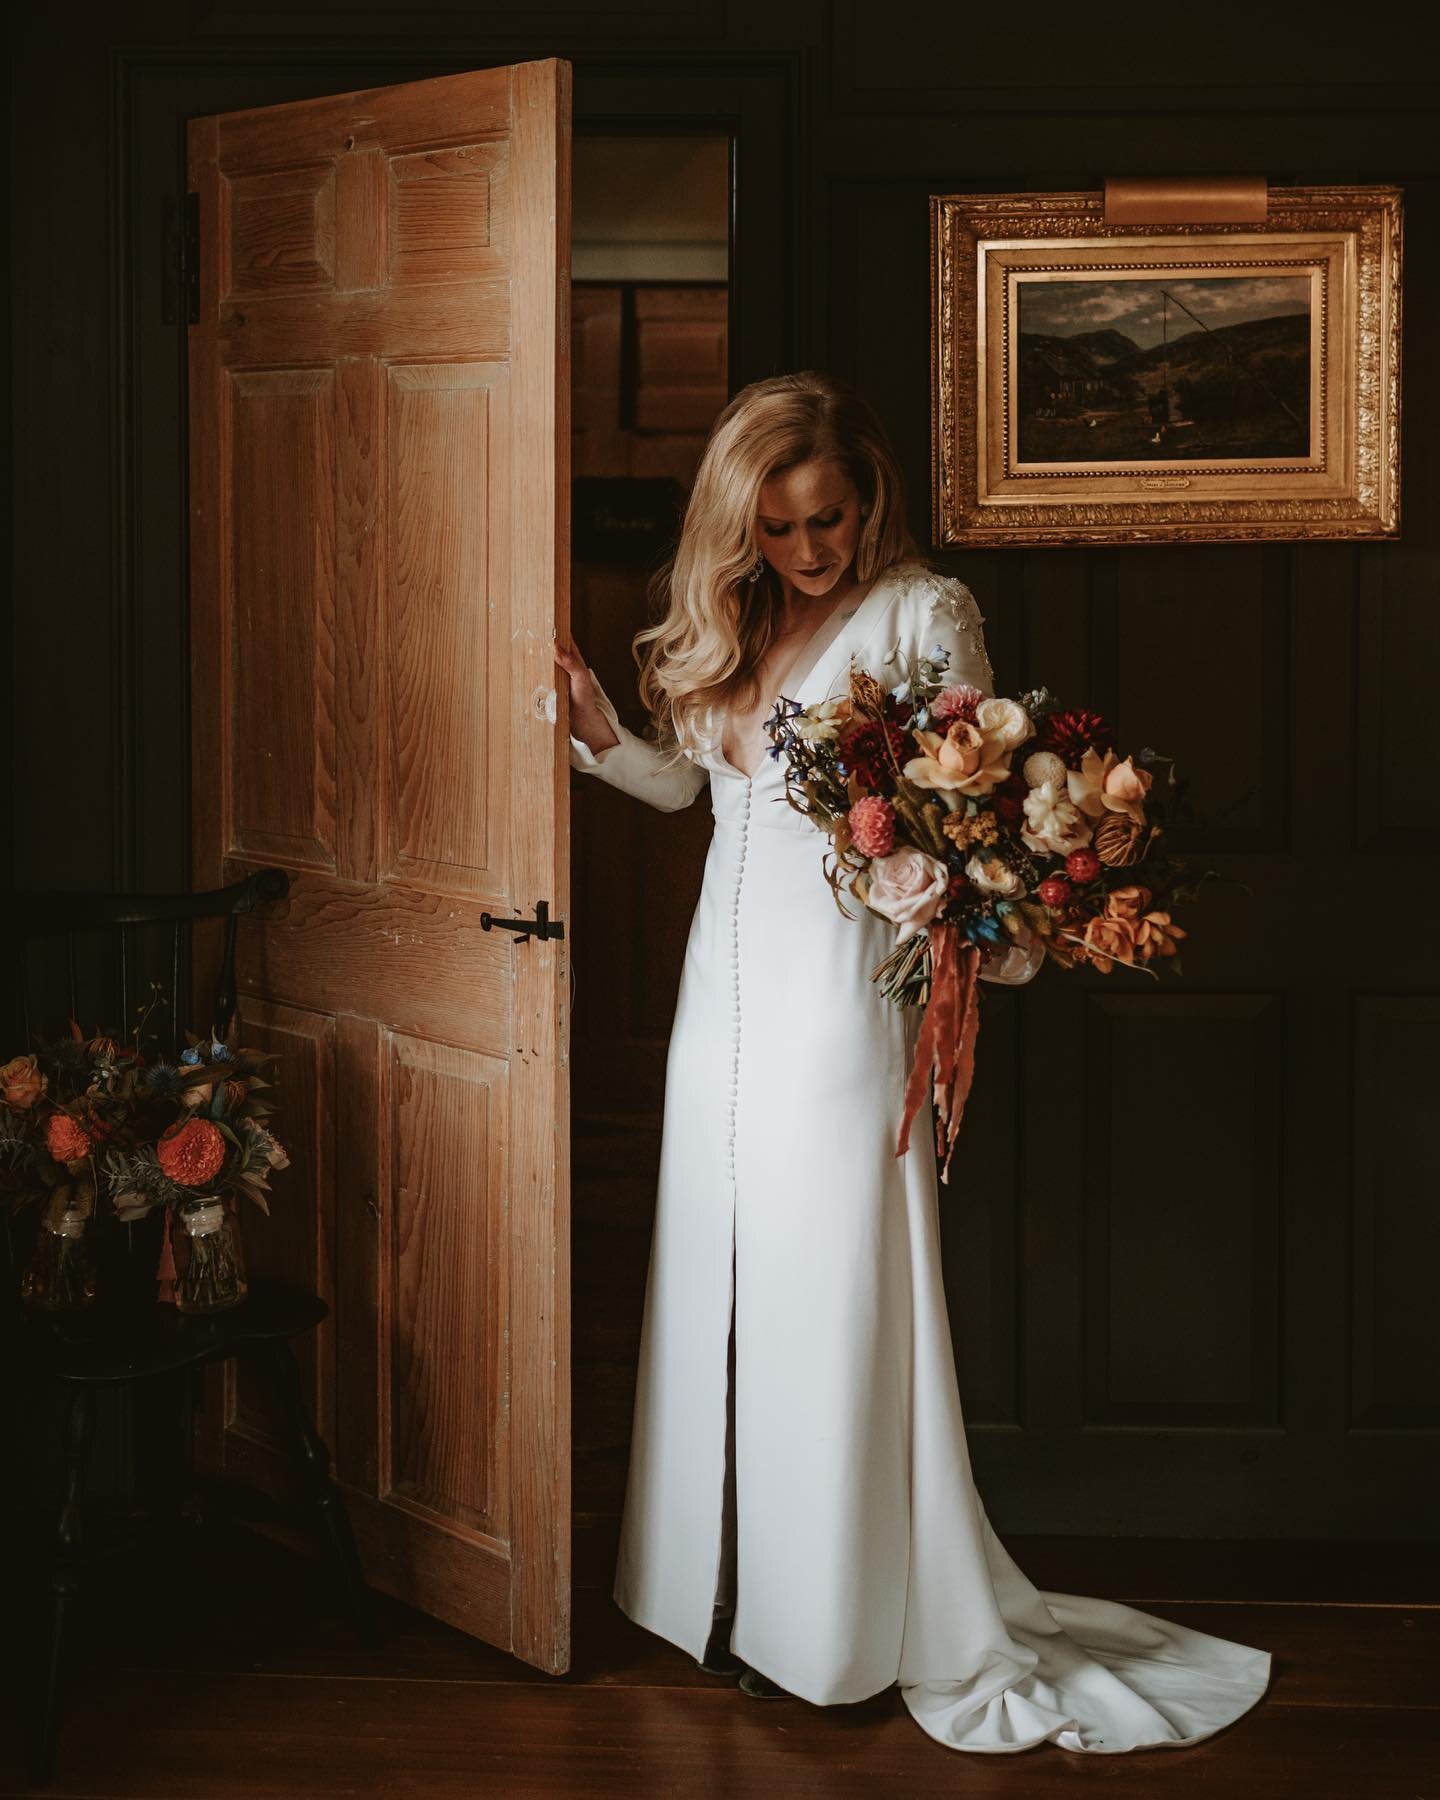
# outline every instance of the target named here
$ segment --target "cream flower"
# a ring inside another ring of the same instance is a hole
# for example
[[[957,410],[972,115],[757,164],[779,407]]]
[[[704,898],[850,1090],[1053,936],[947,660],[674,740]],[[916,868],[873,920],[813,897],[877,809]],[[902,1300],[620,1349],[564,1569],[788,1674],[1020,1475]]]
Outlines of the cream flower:
[[[971,857],[965,867],[965,872],[973,884],[983,892],[1002,898],[1017,898],[1025,893],[1024,879],[1009,865],[997,858],[986,860],[977,855]]]
[[[1081,811],[1094,819],[1106,811],[1125,812],[1138,823],[1144,823],[1143,798],[1154,779],[1148,771],[1135,769],[1130,756],[1120,762],[1114,750],[1107,750],[1102,758],[1092,747],[1085,751],[1079,770],[1067,770],[1067,783],[1070,801]]]
[[[941,909],[948,889],[949,871],[943,862],[917,849],[905,848],[875,859],[869,865],[869,886],[864,900],[868,907],[898,925],[896,944],[905,942]]]
[[[986,698],[978,704],[975,721],[988,740],[1004,751],[1010,751],[1033,734],[1034,726],[1029,716],[1017,702],[1003,698]]]
[[[1020,837],[1027,848],[1038,853],[1066,856],[1091,842],[1092,828],[1077,806],[1062,790],[1059,781],[1046,780],[1031,788],[1022,802],[1027,826],[1021,828]]]
[[[840,726],[848,723],[852,714],[852,702],[848,694],[830,698],[811,707],[794,717],[792,726],[797,736],[808,741],[833,740],[838,736]]]

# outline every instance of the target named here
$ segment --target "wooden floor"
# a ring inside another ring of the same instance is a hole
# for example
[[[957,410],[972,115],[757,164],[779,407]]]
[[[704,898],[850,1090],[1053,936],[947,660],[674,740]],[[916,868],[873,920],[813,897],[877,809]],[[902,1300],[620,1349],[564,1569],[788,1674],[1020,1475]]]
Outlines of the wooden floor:
[[[545,1677],[393,1602],[381,1602],[387,1641],[368,1651],[347,1641],[307,1560],[240,1527],[220,1527],[204,1555],[115,1568],[99,1577],[74,1647],[68,1719],[50,1795],[313,1800],[329,1796],[706,1796],[708,1800],[852,1795],[1005,1797],[1009,1800],[1104,1789],[1107,1796],[1202,1796],[1213,1800],[1440,1800],[1440,1593],[1431,1555],[1413,1547],[1152,1544],[1008,1538],[1012,1552],[1041,1587],[1106,1595],[1274,1653],[1271,1692],[1235,1725],[1194,1748],[1111,1755],[1067,1753],[1049,1744],[1011,1756],[950,1752],[923,1735],[894,1689],[855,1705],[820,1708],[798,1700],[754,1700],[698,1670],[684,1653],[632,1625],[598,1588],[577,1593],[574,1667],[564,1679]],[[19,1658],[6,1692],[16,1698],[38,1638],[31,1619],[7,1604],[5,1639]],[[29,1792],[17,1773],[15,1705],[9,1706],[0,1771],[0,1794]]]

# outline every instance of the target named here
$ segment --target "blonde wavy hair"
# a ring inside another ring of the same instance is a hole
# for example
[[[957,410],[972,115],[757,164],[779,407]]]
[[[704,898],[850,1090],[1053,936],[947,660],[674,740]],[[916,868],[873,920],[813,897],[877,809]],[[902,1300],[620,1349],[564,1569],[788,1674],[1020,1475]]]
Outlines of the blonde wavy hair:
[[[777,633],[781,588],[770,564],[753,584],[747,577],[759,554],[757,520],[761,486],[774,475],[813,458],[833,459],[845,470],[867,508],[855,554],[855,579],[865,584],[900,558],[920,555],[908,526],[903,476],[884,427],[867,402],[845,381],[810,369],[755,381],[734,396],[715,420],[698,468],[675,552],[651,577],[646,591],[652,623],[637,633],[631,648],[639,665],[638,687],[659,744],[679,755],[705,747],[699,719],[708,707],[750,709],[760,697],[758,671]]]

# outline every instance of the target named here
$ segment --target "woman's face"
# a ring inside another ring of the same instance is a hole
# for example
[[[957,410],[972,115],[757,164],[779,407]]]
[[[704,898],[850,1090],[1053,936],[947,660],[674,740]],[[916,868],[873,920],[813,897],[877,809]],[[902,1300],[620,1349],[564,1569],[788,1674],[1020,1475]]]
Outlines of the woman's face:
[[[762,483],[757,511],[757,538],[763,555],[776,572],[802,596],[821,597],[833,589],[853,563],[862,528],[859,491],[841,465],[834,460],[815,458],[778,473]]]

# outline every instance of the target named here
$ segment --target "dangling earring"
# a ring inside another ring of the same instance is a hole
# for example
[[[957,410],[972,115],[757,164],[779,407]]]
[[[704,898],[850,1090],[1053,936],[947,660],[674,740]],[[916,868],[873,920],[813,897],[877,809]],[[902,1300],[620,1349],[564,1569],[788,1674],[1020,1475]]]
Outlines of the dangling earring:
[[[763,553],[757,553],[756,561],[748,573],[748,581],[753,584],[758,581],[764,569],[764,560]]]

